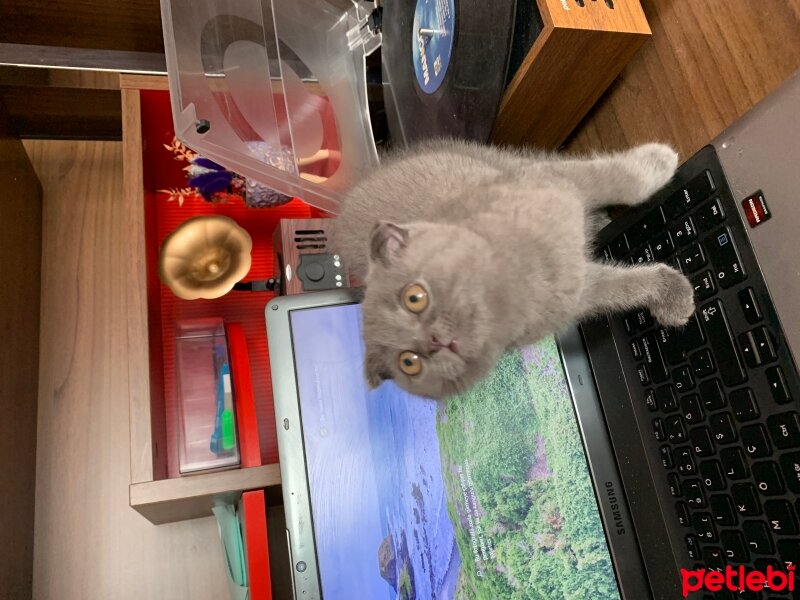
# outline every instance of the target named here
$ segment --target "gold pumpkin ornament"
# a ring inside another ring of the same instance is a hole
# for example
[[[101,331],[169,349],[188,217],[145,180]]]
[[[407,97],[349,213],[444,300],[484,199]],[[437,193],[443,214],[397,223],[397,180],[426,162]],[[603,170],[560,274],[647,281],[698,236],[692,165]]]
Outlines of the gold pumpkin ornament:
[[[162,244],[159,257],[159,277],[178,297],[186,300],[219,298],[229,292],[233,286],[247,275],[251,266],[252,239],[249,234],[232,219],[222,216],[202,216],[189,219],[167,237]]]

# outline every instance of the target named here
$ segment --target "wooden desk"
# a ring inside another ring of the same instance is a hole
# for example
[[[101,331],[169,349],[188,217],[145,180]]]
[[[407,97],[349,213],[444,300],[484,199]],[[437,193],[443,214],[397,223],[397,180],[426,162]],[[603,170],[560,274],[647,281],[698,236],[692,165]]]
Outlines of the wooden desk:
[[[653,34],[567,142],[566,150],[574,153],[617,149],[649,141],[660,141],[672,144],[680,153],[682,160],[688,158],[800,67],[800,0],[641,0]]]

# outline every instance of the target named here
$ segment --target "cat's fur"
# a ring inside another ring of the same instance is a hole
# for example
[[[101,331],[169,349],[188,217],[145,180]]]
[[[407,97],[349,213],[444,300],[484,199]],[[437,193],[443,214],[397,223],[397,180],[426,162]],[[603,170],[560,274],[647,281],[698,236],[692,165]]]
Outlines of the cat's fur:
[[[336,246],[352,273],[364,280],[363,319],[367,381],[373,388],[389,377],[411,393],[440,399],[465,390],[489,372],[505,349],[530,344],[582,318],[601,313],[646,307],[663,326],[683,326],[694,311],[693,288],[683,275],[662,263],[637,266],[603,263],[593,258],[593,239],[599,227],[597,210],[608,204],[640,204],[670,180],[677,166],[677,154],[665,145],[649,144],[614,154],[579,159],[517,152],[453,141],[432,142],[389,159],[350,191],[334,226]],[[400,299],[406,285],[418,281],[429,293],[429,307],[418,315],[406,309]],[[399,368],[399,355],[406,350],[418,355],[423,368],[418,375],[408,376]]]

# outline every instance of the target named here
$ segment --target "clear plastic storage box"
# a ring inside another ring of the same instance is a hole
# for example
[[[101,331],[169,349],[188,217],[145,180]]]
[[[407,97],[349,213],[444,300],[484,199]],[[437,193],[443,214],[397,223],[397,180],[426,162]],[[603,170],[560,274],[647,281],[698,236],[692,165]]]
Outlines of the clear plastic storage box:
[[[239,445],[237,440],[235,409],[226,334],[223,320],[216,318],[184,320],[178,324],[175,339],[179,458],[179,472],[185,474],[203,470],[237,466],[240,462]]]
[[[300,197],[311,204],[335,214],[344,190],[361,172],[379,163],[370,125],[366,90],[365,57],[380,46],[380,35],[373,34],[367,24],[371,3],[342,0],[161,0],[162,14],[172,107],[176,136],[192,149],[232,170],[285,194]]]

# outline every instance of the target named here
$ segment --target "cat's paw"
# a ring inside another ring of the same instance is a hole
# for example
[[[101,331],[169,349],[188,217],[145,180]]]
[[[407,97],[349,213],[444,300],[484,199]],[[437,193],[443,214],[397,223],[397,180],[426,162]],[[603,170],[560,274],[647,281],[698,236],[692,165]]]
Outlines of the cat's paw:
[[[674,175],[678,166],[678,154],[670,147],[664,144],[656,143],[650,143],[635,147],[629,151],[629,157],[640,175],[642,188],[639,192],[643,198],[647,198],[664,186]]]
[[[660,269],[661,282],[658,287],[660,292],[658,300],[649,308],[653,317],[664,327],[680,327],[685,326],[695,310],[694,290],[688,279],[683,274],[663,264]]]

